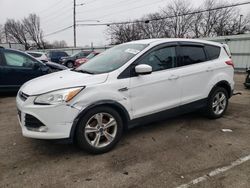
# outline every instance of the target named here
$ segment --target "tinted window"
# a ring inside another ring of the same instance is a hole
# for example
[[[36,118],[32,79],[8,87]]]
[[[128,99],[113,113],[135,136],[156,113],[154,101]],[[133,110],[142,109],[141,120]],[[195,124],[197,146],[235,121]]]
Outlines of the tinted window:
[[[175,47],[166,47],[164,48],[158,49],[154,51],[151,52],[141,59],[138,64],[146,64],[152,66],[152,70],[155,71],[157,71],[171,68],[176,67],[176,56]]]
[[[33,67],[35,63],[37,63],[27,56],[17,53],[5,51],[4,54],[5,59],[6,61],[6,65],[9,66],[28,67]]]
[[[180,53],[179,66],[184,66],[198,63],[206,61],[206,56],[204,50],[204,48],[199,46],[180,46]]]
[[[217,59],[219,57],[220,53],[220,47],[218,47],[210,45],[206,45],[205,48],[205,49],[207,53],[209,61],[210,60]]]

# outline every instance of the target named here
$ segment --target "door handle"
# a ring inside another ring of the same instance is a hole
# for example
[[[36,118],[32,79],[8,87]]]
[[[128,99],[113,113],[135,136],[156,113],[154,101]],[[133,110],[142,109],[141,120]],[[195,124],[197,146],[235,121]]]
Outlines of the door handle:
[[[177,75],[172,75],[167,79],[170,80],[176,80],[180,77]]]
[[[118,89],[118,91],[123,92],[128,90],[128,87],[126,87]]]

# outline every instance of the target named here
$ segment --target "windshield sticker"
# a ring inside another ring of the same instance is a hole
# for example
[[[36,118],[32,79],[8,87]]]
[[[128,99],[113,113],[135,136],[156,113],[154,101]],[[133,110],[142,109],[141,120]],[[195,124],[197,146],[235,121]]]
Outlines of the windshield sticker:
[[[131,48],[127,49],[126,48],[125,52],[135,54],[139,53],[141,51],[134,49],[129,49]]]

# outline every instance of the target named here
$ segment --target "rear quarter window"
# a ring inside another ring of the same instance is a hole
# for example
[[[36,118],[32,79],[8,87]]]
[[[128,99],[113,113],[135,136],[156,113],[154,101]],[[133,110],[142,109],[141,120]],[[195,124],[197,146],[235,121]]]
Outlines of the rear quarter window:
[[[206,52],[208,57],[207,56],[208,60],[213,60],[218,58],[220,54],[221,48],[216,46],[208,45],[206,45],[205,48]]]

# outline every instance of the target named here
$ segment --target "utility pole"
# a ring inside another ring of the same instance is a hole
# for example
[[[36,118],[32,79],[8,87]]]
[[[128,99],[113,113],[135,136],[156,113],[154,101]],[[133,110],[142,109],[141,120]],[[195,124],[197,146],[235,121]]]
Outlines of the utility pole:
[[[238,30],[238,34],[241,34],[241,23],[243,15],[240,15],[239,26]]]
[[[76,0],[74,0],[73,3],[73,26],[74,40],[74,47],[76,47]]]

